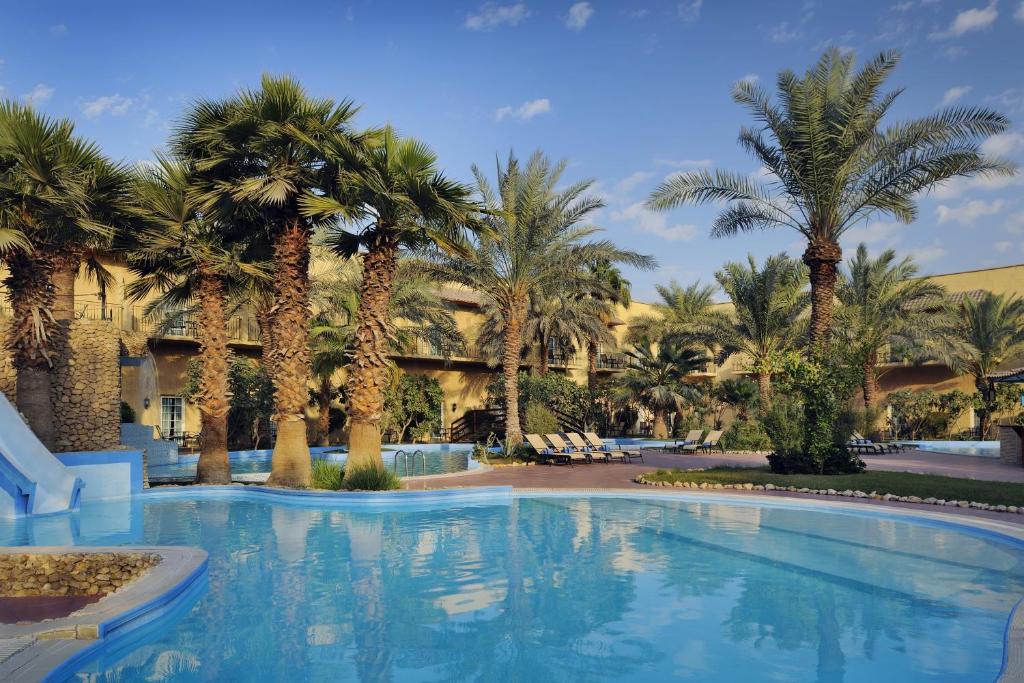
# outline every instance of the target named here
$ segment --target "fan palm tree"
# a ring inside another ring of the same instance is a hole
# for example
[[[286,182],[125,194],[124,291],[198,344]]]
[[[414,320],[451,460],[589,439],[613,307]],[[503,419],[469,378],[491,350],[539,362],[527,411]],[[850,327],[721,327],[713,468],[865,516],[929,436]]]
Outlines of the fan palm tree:
[[[317,311],[310,333],[313,374],[317,381],[318,433],[322,446],[327,433],[330,405],[337,391],[333,381],[337,372],[350,364],[354,351],[363,272],[361,257],[341,258],[327,252],[320,257],[326,268],[313,277],[311,298]],[[451,304],[439,296],[437,283],[423,276],[415,263],[407,259],[399,259],[393,288],[388,306],[388,316],[393,333],[389,345],[389,353],[412,353],[420,339],[445,359],[464,350],[466,342],[456,323]],[[389,373],[394,374],[394,364],[389,361]]]
[[[34,111],[31,107],[4,100],[0,105],[0,226],[0,257],[9,274],[4,282],[13,317],[6,342],[16,369],[16,404],[42,442],[53,449],[56,439],[51,387],[54,358],[63,348],[67,330],[54,315],[58,303],[53,277],[64,253],[75,252],[91,244],[108,243],[116,231],[111,219],[125,208],[123,186],[130,180],[126,169],[107,160],[95,145],[75,136],[73,124],[67,119],[53,120]],[[70,319],[73,309],[62,296],[66,315],[62,313],[62,323]]]
[[[669,285],[657,285],[656,290],[662,301],[653,304],[655,313],[638,316],[631,321],[626,339],[633,344],[652,339],[670,339],[681,345],[696,345],[710,346],[714,344],[716,332],[726,324],[728,319],[723,311],[715,307],[714,301],[715,287],[705,286],[697,282],[685,287],[673,280]]]
[[[591,297],[606,304],[608,308],[608,318],[612,316],[616,307],[620,306],[628,309],[631,303],[631,286],[629,281],[624,278],[619,268],[612,264],[605,262],[598,262],[589,266],[590,273],[594,286],[590,293]],[[597,376],[598,354],[600,346],[604,341],[603,334],[608,331],[605,325],[601,336],[595,335],[587,340],[588,368],[588,388],[593,394],[597,389]]]
[[[939,357],[955,372],[972,376],[978,393],[984,398],[988,385],[988,377],[1005,363],[1024,357],[1024,299],[1007,295],[986,292],[978,301],[965,298],[953,324],[939,340],[938,349]],[[992,405],[987,404],[980,412],[982,438],[986,437],[991,425]]]
[[[342,221],[332,225],[327,241],[339,255],[350,256],[365,248],[351,366],[348,375],[348,412],[350,432],[347,468],[382,468],[380,423],[384,404],[384,392],[390,381],[389,341],[394,335],[389,313],[400,251],[434,245],[458,253],[466,242],[466,230],[475,227],[476,202],[472,201],[470,188],[447,178],[438,170],[436,155],[421,141],[401,137],[389,126],[363,148],[354,147],[346,138],[328,141],[326,175],[332,180],[324,194],[305,194],[301,203],[306,216]]]
[[[541,294],[531,297],[523,329],[524,348],[537,350],[538,355],[537,374],[544,376],[549,370],[553,351],[567,356],[570,351],[588,344],[592,338],[600,342],[610,343],[614,339],[605,323],[611,309],[604,302],[579,292],[564,291],[547,297]],[[502,348],[504,332],[501,315],[492,308],[495,323],[489,327],[499,333],[491,346]],[[482,325],[481,331],[489,328]]]
[[[732,98],[751,112],[761,128],[741,128],[738,142],[764,167],[764,182],[743,173],[696,171],[672,175],[652,193],[647,205],[654,210],[669,210],[687,203],[727,202],[731,205],[716,218],[711,233],[715,238],[752,230],[783,227],[798,231],[808,243],[802,258],[808,267],[812,291],[810,336],[813,347],[826,339],[831,326],[837,268],[842,256],[839,240],[851,227],[878,215],[889,215],[906,224],[917,218],[916,198],[940,182],[953,177],[1012,172],[1010,163],[985,157],[978,149],[983,139],[1008,129],[1008,119],[993,111],[980,108],[947,108],[925,117],[879,130],[880,124],[901,91],[882,93],[883,85],[899,61],[897,52],[883,52],[856,72],[853,54],[831,49],[802,78],[787,69],[777,76],[778,103],[752,81],[735,84]]]
[[[677,343],[670,338],[662,338],[657,345],[645,341],[637,344],[625,353],[632,359],[632,367],[618,379],[614,395],[617,401],[636,404],[650,410],[653,415],[653,438],[664,439],[669,435],[667,417],[670,412],[678,412],[683,409],[686,400],[697,396],[697,390],[686,382],[686,376],[693,371],[702,370],[710,360],[702,351]]]
[[[229,294],[240,279],[267,279],[266,270],[258,264],[247,263],[238,244],[229,245],[224,226],[199,211],[191,191],[195,183],[195,171],[189,162],[158,156],[154,167],[143,171],[136,185],[136,193],[149,227],[135,237],[135,246],[127,252],[128,267],[136,277],[126,288],[126,298],[135,302],[159,291],[159,296],[148,306],[149,312],[171,320],[180,319],[183,310],[195,309],[197,313],[197,335],[200,346],[201,372],[195,398],[201,417],[200,455],[197,467],[197,482],[205,484],[230,484],[231,476],[228,454],[228,356],[227,311]]]
[[[473,167],[477,188],[483,202],[486,230],[479,233],[469,253],[455,257],[436,251],[425,256],[431,262],[428,271],[439,281],[455,283],[481,293],[486,305],[493,306],[499,313],[503,329],[502,369],[505,388],[506,443],[510,448],[522,443],[518,400],[518,373],[523,345],[523,332],[532,295],[551,294],[570,288],[580,278],[587,279],[583,269],[588,264],[604,261],[649,269],[654,263],[653,258],[620,249],[608,240],[589,240],[600,228],[583,222],[603,204],[586,194],[593,182],[587,179],[557,190],[566,162],[554,164],[537,151],[524,166],[511,154],[505,164],[497,163],[497,182],[494,186],[477,166]]]
[[[877,400],[880,352],[888,346],[898,353],[920,359],[930,340],[941,334],[949,322],[944,301],[946,290],[939,284],[918,278],[918,269],[909,256],[898,262],[894,250],[887,250],[875,259],[870,258],[865,245],[860,244],[845,273],[841,272],[836,291],[840,307],[836,313],[837,327],[836,336],[841,339],[846,352],[861,365],[864,374],[862,387],[865,408],[870,409]]]
[[[719,326],[716,336],[720,346],[719,361],[732,354],[742,354],[748,368],[756,377],[761,405],[767,407],[771,396],[771,379],[785,353],[797,346],[800,326],[797,322],[809,303],[809,296],[803,291],[807,281],[806,269],[797,261],[781,253],[767,258],[760,268],[752,255],[748,255],[748,263],[728,262],[714,276],[733,304],[733,315],[724,324]]]
[[[199,101],[188,113],[172,139],[175,153],[193,162],[200,177],[207,181],[195,191],[202,211],[249,215],[260,228],[247,235],[250,240],[266,242],[275,266],[269,336],[269,369],[274,382],[277,433],[269,485],[306,487],[310,482],[311,461],[306,438],[305,411],[308,399],[307,386],[311,372],[308,346],[310,241],[316,222],[300,209],[300,198],[325,191],[329,183],[325,144],[360,146],[363,138],[350,127],[357,108],[350,102],[310,97],[294,78],[264,75],[258,90],[244,90],[226,101]]]

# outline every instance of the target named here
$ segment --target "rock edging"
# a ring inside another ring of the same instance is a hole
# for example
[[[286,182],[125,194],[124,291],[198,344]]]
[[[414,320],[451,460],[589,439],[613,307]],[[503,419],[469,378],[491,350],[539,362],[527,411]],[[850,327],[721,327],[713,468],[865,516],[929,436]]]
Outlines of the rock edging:
[[[868,493],[857,490],[814,489],[791,486],[785,487],[768,484],[763,485],[750,483],[728,484],[703,482],[699,483],[678,481],[673,482],[650,480],[640,473],[633,481],[638,484],[659,487],[710,490],[728,489],[746,491],[778,491],[852,498],[863,498],[886,501],[950,507],[969,508],[1013,514],[1024,514],[1024,506],[991,505],[974,501],[958,500],[949,500],[933,497],[921,498],[917,496],[899,496],[887,493],[881,494],[874,491]]]

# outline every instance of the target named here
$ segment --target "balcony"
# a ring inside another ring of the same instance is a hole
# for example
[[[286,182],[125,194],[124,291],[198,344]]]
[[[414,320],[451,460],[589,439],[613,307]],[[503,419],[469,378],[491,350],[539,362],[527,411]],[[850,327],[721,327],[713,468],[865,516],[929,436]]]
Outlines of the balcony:
[[[150,338],[157,339],[198,341],[198,320],[193,313],[184,312],[169,320],[165,315],[147,315],[144,305],[131,308],[130,325],[122,328],[133,332],[144,333]],[[257,345],[261,343],[260,327],[254,317],[243,316],[233,316],[227,320],[228,343],[251,345]]]

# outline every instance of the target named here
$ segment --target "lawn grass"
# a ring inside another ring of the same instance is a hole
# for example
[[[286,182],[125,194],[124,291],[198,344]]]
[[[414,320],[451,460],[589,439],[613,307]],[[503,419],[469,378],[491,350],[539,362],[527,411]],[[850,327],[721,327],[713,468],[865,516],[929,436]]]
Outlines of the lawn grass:
[[[649,481],[737,484],[749,483],[757,485],[772,484],[777,487],[790,487],[816,489],[857,490],[867,493],[889,494],[903,496],[931,497],[948,500],[963,500],[996,505],[1024,506],[1024,484],[977,480],[926,474],[880,471],[867,471],[859,474],[839,475],[791,475],[773,474],[766,468],[715,468],[703,471],[661,470],[645,473],[644,478]]]

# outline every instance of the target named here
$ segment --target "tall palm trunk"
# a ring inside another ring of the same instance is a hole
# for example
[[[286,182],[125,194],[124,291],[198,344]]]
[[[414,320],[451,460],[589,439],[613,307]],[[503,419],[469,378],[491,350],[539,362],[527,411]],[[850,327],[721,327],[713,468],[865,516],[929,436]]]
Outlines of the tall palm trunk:
[[[549,346],[550,342],[546,337],[542,337],[542,341],[537,375],[543,377],[548,373],[550,366]]]
[[[389,343],[393,335],[390,325],[389,306],[397,263],[398,246],[396,237],[388,231],[383,231],[372,243],[363,259],[362,279],[352,359],[348,379],[349,423],[351,427],[347,466],[356,469],[368,467],[382,469],[380,424],[384,407],[384,392],[390,380],[391,372],[388,360]]]
[[[6,260],[8,275],[5,282],[12,311],[12,319],[6,343],[16,371],[16,406],[26,418],[30,427],[43,444],[52,450],[56,441],[54,418],[51,399],[52,339],[57,327],[52,314],[54,303],[54,291],[52,279],[53,261],[42,249],[30,255],[20,252],[11,253]]]
[[[982,402],[983,408],[978,412],[980,433],[979,439],[984,440],[986,438],[991,426],[992,416],[990,409],[990,404],[986,401]],[[987,392],[988,386],[986,376],[983,375],[975,378],[975,385],[979,396],[984,397]]]
[[[598,347],[596,341],[590,340],[587,351],[588,357],[588,368],[587,377],[588,389],[593,395],[597,390],[597,373]]]
[[[836,242],[820,241],[813,241],[807,248],[803,255],[803,262],[808,265],[812,304],[810,327],[810,340],[812,348],[821,346],[827,341],[833,317],[834,294],[838,273],[837,264],[841,261],[842,255],[840,246]]]
[[[864,376],[862,386],[865,409],[869,410],[876,404],[878,389],[878,379],[876,374],[877,368],[877,352],[872,352],[864,362],[862,367]]]
[[[522,331],[526,308],[526,298],[521,296],[513,299],[505,332],[502,362],[505,390],[505,448],[508,453],[523,442],[519,411],[518,375],[520,362],[520,351],[522,347]]]
[[[308,399],[307,383],[311,372],[307,341],[309,321],[309,294],[308,271],[310,253],[309,246],[310,233],[306,225],[299,219],[291,220],[274,243],[274,256],[277,270],[274,285],[274,301],[271,331],[272,343],[270,360],[275,390],[275,420],[277,424],[277,436],[272,457],[272,471],[267,483],[271,485],[294,487],[309,487],[311,479],[311,462],[306,433],[305,410]]]
[[[202,366],[197,402],[201,418],[200,455],[197,467],[197,484],[229,484],[231,480],[227,441],[227,418],[230,407],[227,397],[228,373],[228,356],[224,289],[222,281],[215,274],[203,272],[200,277],[197,295],[200,301],[199,321],[199,337]]]
[[[655,410],[654,413],[653,432],[652,436],[656,439],[668,439],[668,428],[665,410]]]
[[[771,374],[764,372],[757,373],[757,380],[761,405],[761,409],[765,409],[770,405],[771,399]]]
[[[54,269],[51,276],[54,292],[54,301],[52,312],[55,324],[51,344],[54,359],[67,356],[72,351],[69,347],[71,328],[75,318],[75,285],[81,261],[81,254],[78,249],[71,247],[60,251],[53,258]],[[62,397],[57,395],[59,383],[51,370],[51,402],[54,415],[54,440],[59,441],[61,437],[59,416],[63,405]]]
[[[317,433],[319,446],[329,446],[330,416],[330,406],[333,392],[329,377],[321,377],[317,393],[318,409],[318,416]]]

